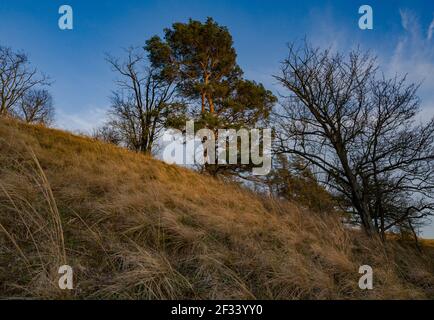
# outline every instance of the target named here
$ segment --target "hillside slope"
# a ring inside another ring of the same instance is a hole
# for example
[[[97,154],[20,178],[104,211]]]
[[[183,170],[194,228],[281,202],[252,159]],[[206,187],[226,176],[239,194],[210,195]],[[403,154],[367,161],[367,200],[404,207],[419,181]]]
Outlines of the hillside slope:
[[[424,248],[422,255],[413,249],[391,241],[385,246],[353,231],[344,230],[337,217],[320,217],[294,205],[263,199],[237,186],[223,183],[182,168],[168,165],[151,158],[63,132],[1,120],[0,125],[0,297],[169,299],[175,298],[196,299],[216,298],[239,299],[337,299],[434,298],[434,269],[432,248]],[[74,272],[74,290],[59,290],[57,268],[64,264],[72,265]],[[374,290],[363,291],[358,288],[359,266],[368,264],[374,269]]]

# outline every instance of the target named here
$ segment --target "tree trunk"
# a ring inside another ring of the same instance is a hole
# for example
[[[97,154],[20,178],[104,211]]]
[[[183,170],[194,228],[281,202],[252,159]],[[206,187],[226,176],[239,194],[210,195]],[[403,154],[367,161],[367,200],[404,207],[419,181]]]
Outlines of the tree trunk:
[[[339,158],[350,186],[352,195],[352,201],[362,221],[362,225],[366,234],[370,236],[375,233],[375,228],[372,222],[372,218],[370,214],[369,208],[366,202],[356,177],[353,173],[349,163],[347,153],[345,148],[341,142],[338,137],[333,143],[334,143]]]
[[[210,108],[210,113],[213,114],[214,114],[215,110],[213,101],[209,94],[208,93],[208,98],[207,96],[209,106]]]
[[[205,93],[203,90],[201,93],[201,111],[203,115],[205,112]]]

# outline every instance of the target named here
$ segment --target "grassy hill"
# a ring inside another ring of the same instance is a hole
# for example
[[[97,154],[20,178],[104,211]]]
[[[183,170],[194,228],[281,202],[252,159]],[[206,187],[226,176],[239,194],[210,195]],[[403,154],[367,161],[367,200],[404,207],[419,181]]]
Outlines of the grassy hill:
[[[422,255],[412,247],[392,241],[384,245],[354,231],[346,230],[335,216],[319,216],[290,203],[283,203],[262,198],[236,185],[226,184],[180,167],[168,165],[154,159],[109,145],[59,131],[0,120],[0,298],[32,297],[51,298],[204,299],[208,298],[247,299],[343,299],[434,298],[434,248],[424,247]],[[74,290],[59,290],[57,268],[65,263],[74,268]],[[368,264],[374,269],[374,290],[363,291],[358,288],[359,266]]]

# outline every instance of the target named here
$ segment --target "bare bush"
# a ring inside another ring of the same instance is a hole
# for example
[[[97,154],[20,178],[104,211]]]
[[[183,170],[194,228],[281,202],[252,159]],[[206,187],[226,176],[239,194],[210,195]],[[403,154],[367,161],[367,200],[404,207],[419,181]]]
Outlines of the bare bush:
[[[22,120],[27,123],[37,123],[46,125],[50,125],[54,119],[54,111],[53,100],[51,94],[46,90],[36,90],[32,89],[25,93],[18,102],[17,107],[15,112],[16,116]]]

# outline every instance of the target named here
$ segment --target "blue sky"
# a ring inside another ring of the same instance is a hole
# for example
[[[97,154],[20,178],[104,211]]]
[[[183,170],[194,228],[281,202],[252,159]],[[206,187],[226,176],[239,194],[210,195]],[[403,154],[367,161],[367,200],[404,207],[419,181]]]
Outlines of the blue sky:
[[[434,115],[434,1],[427,0],[339,1],[304,1],[212,0],[162,0],[158,1],[132,0],[37,0],[0,0],[0,44],[27,52],[33,64],[51,77],[54,82],[51,89],[56,105],[56,126],[71,130],[89,130],[101,123],[104,119],[115,77],[104,59],[105,53],[120,55],[125,47],[143,45],[147,38],[155,34],[162,34],[162,30],[177,21],[185,21],[189,18],[203,20],[209,15],[231,31],[238,54],[238,62],[244,70],[246,77],[264,83],[268,88],[278,91],[271,74],[276,74],[280,61],[286,56],[286,43],[306,37],[315,44],[345,51],[357,45],[376,53],[386,74],[407,73],[410,81],[423,81],[420,91],[423,108],[423,118]],[[71,5],[74,11],[74,29],[63,31],[58,28],[58,8],[64,4]],[[363,30],[358,29],[358,8],[364,4],[372,5],[374,16],[374,30]],[[425,235],[434,238],[434,225],[426,230]]]

